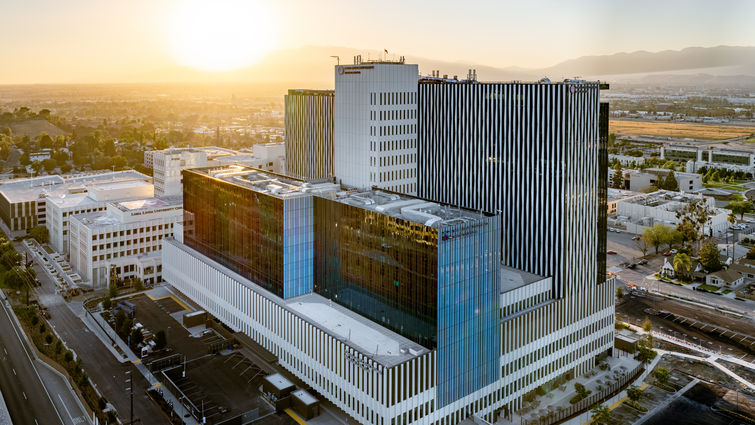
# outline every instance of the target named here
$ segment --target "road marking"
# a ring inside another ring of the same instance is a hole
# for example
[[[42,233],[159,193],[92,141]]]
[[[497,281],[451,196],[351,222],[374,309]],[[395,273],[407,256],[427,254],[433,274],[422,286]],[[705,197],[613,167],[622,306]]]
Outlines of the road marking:
[[[14,368],[12,368],[12,370],[15,376],[17,376],[17,374]]]
[[[6,301],[8,306],[7,308],[3,307],[2,309],[10,324],[16,335],[18,340],[22,347],[23,351],[27,358],[45,393],[48,397],[53,408],[56,414],[62,423],[63,422],[58,410],[53,401],[46,386],[44,384],[33,362],[29,353],[30,349],[21,337],[18,330],[19,324],[11,317],[11,313],[7,312],[10,307],[10,303]]]
[[[307,423],[297,415],[290,409],[285,409],[285,413],[286,413],[293,419],[298,423],[301,425],[307,425]]]
[[[64,401],[59,393],[58,392],[58,397],[60,400],[62,405],[69,417],[73,423],[77,423],[76,422],[70,413]]]
[[[6,349],[4,347],[3,349],[5,354],[7,355],[8,354]]]
[[[36,425],[39,425],[36,418],[35,417],[34,421]]]
[[[28,398],[25,393],[25,392],[22,391],[22,393],[24,397],[25,400],[28,400]]]

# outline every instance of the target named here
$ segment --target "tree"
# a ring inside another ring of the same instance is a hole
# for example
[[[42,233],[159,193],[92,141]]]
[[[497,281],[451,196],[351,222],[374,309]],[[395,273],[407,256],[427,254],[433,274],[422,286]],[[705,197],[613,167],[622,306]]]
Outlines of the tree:
[[[673,191],[678,191],[679,189],[679,185],[677,179],[675,178],[675,174],[673,171],[669,171],[661,186],[662,189]]]
[[[705,226],[709,223],[712,211],[705,201],[701,200],[698,200],[688,203],[681,209],[676,212],[676,216],[678,220],[677,229],[682,235],[682,242],[696,242],[706,235],[704,235]]]
[[[14,249],[5,251],[0,257],[0,260],[4,266],[8,268],[12,268],[19,265],[22,259],[21,255]]]
[[[670,378],[670,373],[668,369],[662,367],[658,367],[654,372],[654,375],[658,382],[664,385],[667,384]]]
[[[126,158],[121,155],[119,155],[112,158],[112,162],[113,166],[117,169],[121,169],[125,167],[126,166],[128,162]]]
[[[52,334],[48,333],[45,337],[45,341],[48,345],[52,343],[53,339],[53,338]]]
[[[755,247],[753,247],[747,252],[746,257],[746,258],[751,260],[755,260]]]
[[[644,363],[649,362],[657,356],[657,352],[652,349],[652,343],[650,340],[650,334],[648,334],[649,339],[639,339],[637,346],[637,352],[636,359]]]
[[[643,396],[644,395],[643,391],[636,386],[635,385],[631,385],[626,391],[627,391],[627,396],[633,403],[637,403]]]
[[[49,232],[46,226],[38,225],[29,230],[28,235],[41,244],[48,243],[49,241]]]
[[[591,392],[587,390],[584,385],[578,382],[574,383],[574,388],[577,393],[580,397],[582,399],[586,398],[590,393]]]
[[[130,330],[130,343],[131,347],[135,347],[137,346],[143,341],[144,337],[140,329],[135,328]]]
[[[679,253],[675,255],[673,262],[673,266],[677,276],[682,277],[685,281],[689,274],[691,266],[691,258],[687,254],[683,253]]]
[[[56,355],[60,355],[60,354],[62,351],[63,346],[62,341],[58,339],[55,345],[55,351]]]
[[[164,330],[159,330],[155,335],[155,347],[157,350],[164,349],[167,344],[167,338],[166,334]]]
[[[102,301],[102,306],[105,311],[109,311],[110,310],[112,306],[112,302],[110,296],[108,295],[109,296],[105,296]]]
[[[124,311],[119,309],[115,317],[115,324],[114,322],[116,332],[120,334],[120,330],[122,329],[125,322],[127,318],[125,313]]]
[[[53,146],[53,141],[51,137],[45,132],[41,132],[37,137],[37,142],[39,145],[39,147],[44,149],[47,148],[52,148]]]
[[[66,363],[70,363],[73,359],[73,353],[69,350],[67,350],[64,355],[64,359]]]
[[[58,167],[58,163],[55,159],[49,158],[42,161],[42,165],[46,171],[51,171]]]
[[[649,332],[648,333],[652,331],[652,323],[648,317],[646,316],[642,324],[642,328],[645,332]]]
[[[143,282],[141,278],[137,277],[136,277],[132,279],[132,287],[133,287],[135,291],[142,291],[144,288]]]
[[[15,266],[10,270],[6,273],[5,278],[6,283],[12,288],[17,290],[27,284],[31,284],[35,280],[36,275],[32,269],[24,268],[19,266]]]
[[[118,295],[118,289],[116,285],[115,284],[111,284],[109,288],[109,296],[112,300],[112,298],[116,298]]]
[[[718,271],[722,268],[722,264],[720,258],[720,254],[717,245],[713,243],[710,242],[703,244],[699,251],[698,256],[700,262],[707,271],[712,272]]]
[[[670,244],[673,240],[672,229],[669,227],[662,224],[658,224],[647,228],[643,232],[641,238],[646,244],[654,247],[656,254],[659,252],[659,247],[665,244]]]
[[[612,415],[611,410],[602,404],[600,404],[593,407],[591,411],[591,415],[592,423],[596,425],[609,425],[612,421]]]
[[[617,162],[613,169],[614,171],[611,180],[611,187],[617,189],[624,189],[624,181],[623,170],[620,162]]]
[[[744,214],[751,212],[753,209],[752,203],[747,200],[740,201],[732,201],[725,207],[731,210],[733,214],[736,214],[740,216],[740,220],[744,220],[743,219]]]

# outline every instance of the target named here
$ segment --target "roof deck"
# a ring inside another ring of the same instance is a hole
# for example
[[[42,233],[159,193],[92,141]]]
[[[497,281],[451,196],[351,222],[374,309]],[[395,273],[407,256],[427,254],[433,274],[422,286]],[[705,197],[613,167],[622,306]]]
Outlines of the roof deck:
[[[465,223],[474,223],[487,220],[491,215],[457,207],[445,205],[402,194],[376,189],[363,191],[355,190],[341,191],[335,194],[335,200],[342,203],[370,210],[394,217],[404,219],[431,227],[438,228]]]

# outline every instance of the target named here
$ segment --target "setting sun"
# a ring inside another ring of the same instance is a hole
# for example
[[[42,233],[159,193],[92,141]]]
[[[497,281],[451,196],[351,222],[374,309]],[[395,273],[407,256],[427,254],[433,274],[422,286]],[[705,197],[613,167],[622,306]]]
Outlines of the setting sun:
[[[261,1],[221,0],[211,2],[198,0],[184,0],[177,3],[170,17],[169,34],[173,52],[179,64],[207,71],[225,71],[237,69],[254,64],[273,48],[275,26],[273,22],[273,14],[268,5]]]

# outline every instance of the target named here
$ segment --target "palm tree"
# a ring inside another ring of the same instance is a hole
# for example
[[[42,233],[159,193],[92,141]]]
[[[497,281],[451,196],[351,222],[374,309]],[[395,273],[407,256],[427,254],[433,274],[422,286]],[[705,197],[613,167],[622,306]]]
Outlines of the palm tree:
[[[677,275],[681,275],[686,279],[688,275],[691,265],[691,258],[687,254],[683,253],[679,253],[674,256],[673,265],[674,269]]]

